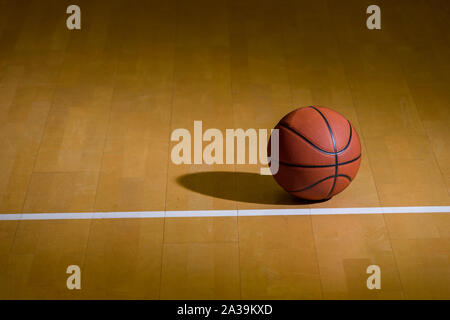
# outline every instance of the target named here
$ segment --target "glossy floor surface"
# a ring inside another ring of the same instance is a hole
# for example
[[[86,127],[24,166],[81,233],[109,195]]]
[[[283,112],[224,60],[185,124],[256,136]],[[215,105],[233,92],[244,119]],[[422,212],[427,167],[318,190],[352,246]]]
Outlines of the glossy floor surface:
[[[77,1],[82,11],[82,30],[66,29],[66,1],[0,0],[0,214],[23,213],[310,208],[406,206],[450,206],[450,2],[446,0],[407,0],[385,1],[351,0],[278,1],[258,0]],[[49,299],[97,298],[156,299],[450,299],[450,213],[422,213],[418,214],[124,219],[30,221],[0,221],[0,298]],[[260,176],[258,165],[176,165],[172,163],[170,133],[177,128],[193,129],[194,120],[203,120],[203,128],[272,128],[282,116],[296,107],[311,105],[330,106],[347,117],[359,132],[363,153],[360,171],[350,187],[329,201],[315,204],[300,204],[283,192],[270,176]],[[82,272],[82,290],[66,289],[66,267],[79,264]],[[373,3],[381,7],[381,30],[366,29],[366,8]],[[366,267],[375,264],[381,267],[381,290],[366,289]]]

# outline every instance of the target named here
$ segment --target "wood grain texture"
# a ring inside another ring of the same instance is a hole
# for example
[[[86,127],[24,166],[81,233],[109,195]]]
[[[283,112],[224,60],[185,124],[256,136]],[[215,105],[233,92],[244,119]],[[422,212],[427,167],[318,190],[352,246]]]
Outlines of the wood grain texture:
[[[57,0],[33,1],[0,1],[0,213],[83,212],[306,208],[450,205],[450,33],[450,6],[448,0],[374,1],[381,7],[382,29],[371,31],[365,27],[366,9],[373,1],[208,0],[78,1],[82,11],[82,30],[69,31],[66,27],[66,3]],[[449,299],[450,220],[447,213],[332,216],[181,218],[41,221],[0,221],[0,299],[177,299]],[[326,202],[301,205],[279,188],[272,178],[259,176],[259,165],[176,165],[170,161],[170,133],[177,128],[193,129],[194,120],[203,120],[203,130],[241,128],[270,129],[289,111],[305,105],[322,105],[334,108],[350,120],[359,133],[362,146],[362,164],[356,179],[344,192]],[[67,265],[78,264],[82,270],[82,291],[66,290]],[[368,290],[366,268],[373,263],[382,269],[382,290]]]

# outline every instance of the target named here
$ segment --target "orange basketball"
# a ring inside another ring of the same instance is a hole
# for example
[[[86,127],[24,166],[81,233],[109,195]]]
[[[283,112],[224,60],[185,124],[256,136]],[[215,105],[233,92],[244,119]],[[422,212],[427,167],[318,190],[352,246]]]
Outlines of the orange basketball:
[[[271,171],[278,184],[288,192],[297,197],[309,200],[326,200],[341,192],[349,185],[356,175],[360,165],[361,157],[361,147],[357,132],[346,118],[334,110],[325,107],[311,106],[297,109],[288,114],[274,128],[279,130],[279,167],[278,172]],[[268,155],[270,156],[271,142],[269,140]]]

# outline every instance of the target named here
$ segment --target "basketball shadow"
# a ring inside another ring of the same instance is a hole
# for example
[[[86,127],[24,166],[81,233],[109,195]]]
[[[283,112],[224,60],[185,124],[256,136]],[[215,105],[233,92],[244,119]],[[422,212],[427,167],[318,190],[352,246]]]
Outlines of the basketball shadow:
[[[312,202],[296,198],[283,190],[275,181],[272,176],[264,176],[259,174],[246,172],[229,172],[223,171],[221,172],[202,172],[183,175],[177,178],[177,183],[188,189],[198,193],[222,199],[251,203],[266,204],[303,205],[312,203]]]

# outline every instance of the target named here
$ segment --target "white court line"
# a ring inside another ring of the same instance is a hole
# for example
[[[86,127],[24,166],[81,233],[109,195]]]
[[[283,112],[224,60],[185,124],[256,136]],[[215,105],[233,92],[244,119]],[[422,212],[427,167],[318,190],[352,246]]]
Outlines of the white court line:
[[[164,211],[138,211],[136,212],[99,212],[93,213],[93,219],[112,219],[110,218],[116,219],[127,218],[131,219],[142,218],[162,218],[166,215]]]
[[[450,209],[450,206],[429,206],[425,207],[381,207],[383,213],[421,213],[425,212],[423,210],[428,210],[426,211],[427,213],[440,212],[450,212],[449,207]]]
[[[311,214],[314,215],[332,215],[353,214],[380,214],[384,213],[382,207],[368,207],[366,208],[329,208],[331,209],[325,208],[312,208],[311,210]],[[404,207],[407,208],[409,207]],[[420,211],[423,212],[425,211]]]
[[[49,220],[70,219],[92,219],[93,215],[93,213],[85,212],[83,213],[47,213],[25,214],[21,214],[21,218],[17,220]],[[1,216],[0,219],[1,221]]]
[[[269,216],[286,215],[284,216],[293,215],[310,215],[311,211],[311,209],[258,209],[254,210],[238,210],[238,215],[241,216]]]
[[[22,214],[0,214],[0,220],[13,220],[11,221],[17,220],[21,220],[21,218]]]
[[[288,209],[267,209],[245,210],[209,210],[187,211],[147,211],[125,212],[92,212],[70,213],[34,213],[12,214],[0,214],[0,221],[37,220],[55,220],[78,219],[118,219],[125,218],[129,219],[152,218],[212,217],[262,216],[321,215],[365,214],[385,214],[408,213],[450,213],[450,206],[423,206],[419,207],[377,207],[355,208],[310,208]]]
[[[171,218],[178,217],[210,217],[237,216],[237,210],[200,210],[198,211],[166,211],[166,213],[165,217]]]

